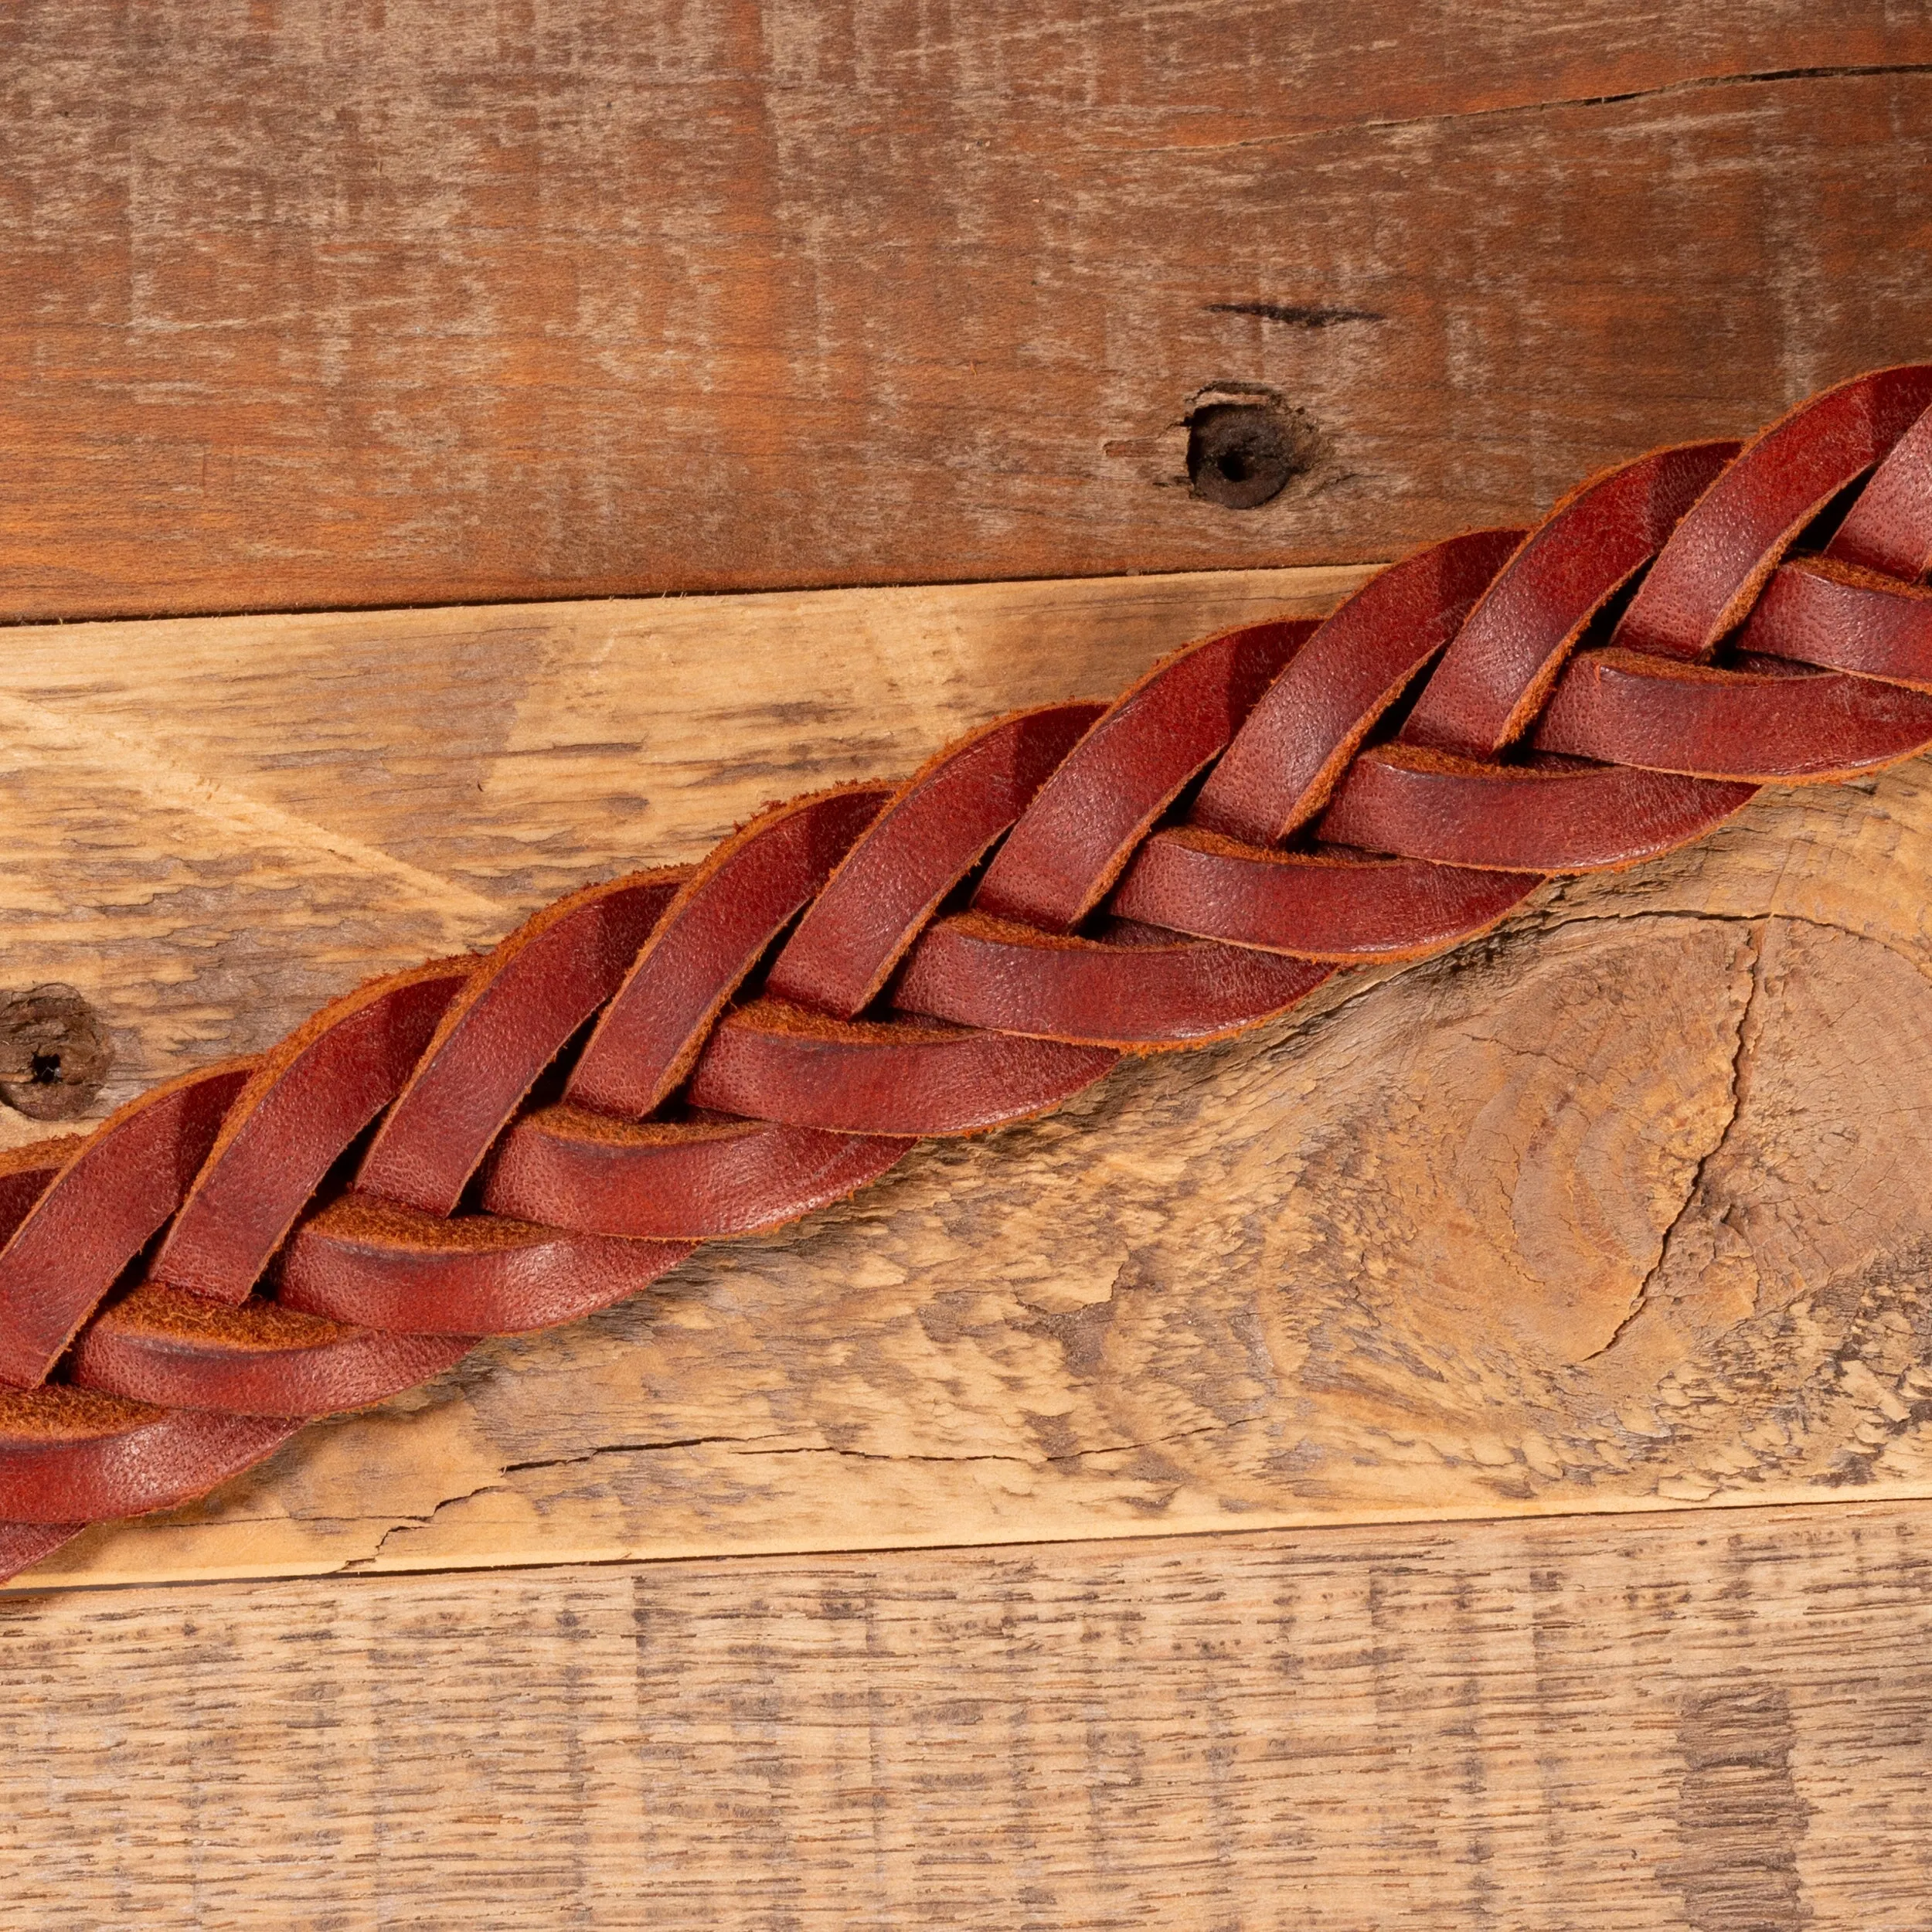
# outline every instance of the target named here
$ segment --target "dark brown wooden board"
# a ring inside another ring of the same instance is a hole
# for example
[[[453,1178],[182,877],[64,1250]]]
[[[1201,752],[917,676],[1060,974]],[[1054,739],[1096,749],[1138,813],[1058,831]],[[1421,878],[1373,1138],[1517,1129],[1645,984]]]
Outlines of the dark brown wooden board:
[[[1932,136],[1932,20],[1920,5],[1549,0],[1463,10],[1308,0],[1104,6],[1053,0],[852,5],[849,0],[534,0],[497,5],[7,0],[0,28],[0,617],[39,617],[1043,576],[1379,558],[1461,526],[1520,518],[1595,468],[1662,440],[1745,430],[1814,386],[1868,366],[1932,354],[1925,144]],[[1265,508],[1230,510],[1189,493],[1182,420],[1204,396],[1261,390],[1306,420],[1307,471]]]

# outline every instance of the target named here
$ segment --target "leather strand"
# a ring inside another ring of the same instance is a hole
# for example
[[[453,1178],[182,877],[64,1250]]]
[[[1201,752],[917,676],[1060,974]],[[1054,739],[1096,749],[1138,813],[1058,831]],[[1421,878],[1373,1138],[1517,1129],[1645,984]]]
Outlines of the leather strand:
[[[1389,567],[1322,621],[1274,621],[1224,632],[1170,655],[1121,697],[1015,713],[960,739],[902,783],[848,785],[767,808],[694,867],[641,871],[549,906],[490,951],[380,978],[326,1007],[267,1055],[206,1066],[145,1094],[88,1134],[40,1143],[0,1158],[0,1577],[40,1560],[87,1523],[179,1505],[268,1455],[311,1417],[372,1403],[451,1368],[479,1338],[570,1321],[648,1286],[702,1242],[779,1226],[876,1180],[920,1137],[975,1133],[1048,1110],[1104,1076],[1121,1057],[1219,1039],[1284,1012],[1347,965],[1423,957],[1492,927],[1548,877],[1632,865],[1709,832],[1767,784],[1828,783],[1915,755],[1932,736],[1932,365],[1876,371],[1813,398],[1746,444],[1704,441],[1658,451],[1586,481],[1535,526],[1452,537]]]

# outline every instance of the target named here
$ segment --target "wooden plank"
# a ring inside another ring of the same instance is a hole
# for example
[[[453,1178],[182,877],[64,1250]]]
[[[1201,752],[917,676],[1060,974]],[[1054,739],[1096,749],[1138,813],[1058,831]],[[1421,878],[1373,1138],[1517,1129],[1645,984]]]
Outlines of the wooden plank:
[[[1387,1],[1202,0],[1094,9],[1063,0],[998,0],[968,9],[787,0],[548,0],[453,18],[431,0],[298,8],[19,0],[0,12],[1,616],[53,617],[1240,567],[1383,556],[1465,524],[1519,519],[1596,468],[1661,441],[1747,430],[1814,387],[1867,366],[1923,356],[1932,278],[1920,159],[1932,128],[1932,22],[1916,7],[1567,0],[1451,13]],[[1274,399],[1306,435],[1302,473],[1267,507],[1233,511],[1189,494],[1184,419],[1213,396]]]
[[[427,1390],[314,1430],[204,1505],[81,1539],[38,1574],[96,1581],[1076,1538],[1280,1525],[1932,1493],[1926,1066],[1932,1058],[1932,766],[1920,762],[1849,787],[1767,794],[1716,839],[1629,874],[1551,888],[1493,939],[1440,963],[1341,981],[1307,1016],[1206,1052],[1134,1062],[1058,1115],[976,1141],[923,1145],[881,1185],[778,1236],[707,1247],[648,1297],[567,1330],[491,1344]],[[368,971],[499,933],[550,893],[655,857],[688,856],[764,796],[911,766],[949,733],[1016,703],[1117,686],[1168,644],[1243,616],[1325,603],[1355,576],[1326,573],[20,630],[0,675],[0,774],[19,835],[0,862],[10,973],[75,984],[99,1008],[124,1057],[104,1102],[203,1058],[257,1046]]]
[[[988,1928],[1412,1927],[1422,1932],[1917,1928],[1932,1881],[1932,1518],[1923,1506],[1857,1505],[1690,1516],[1345,1530],[1166,1543],[696,1563],[16,1597],[0,1614],[15,1747],[0,1760],[0,1830],[12,1912],[50,1932],[168,1923],[219,1928],[363,1926]]]
[[[1277,611],[1318,614],[1364,579],[1361,567],[1071,583],[15,628],[0,668],[0,788],[10,835],[0,866],[8,984],[73,983],[111,1026],[117,1060],[97,1113],[204,1059],[265,1048],[324,1002],[379,971],[493,941],[553,896],[641,865],[694,859],[766,801],[843,781],[910,770],[955,733],[1015,706],[1115,692],[1188,638]],[[36,1138],[43,1127],[0,1112],[0,1144]]]

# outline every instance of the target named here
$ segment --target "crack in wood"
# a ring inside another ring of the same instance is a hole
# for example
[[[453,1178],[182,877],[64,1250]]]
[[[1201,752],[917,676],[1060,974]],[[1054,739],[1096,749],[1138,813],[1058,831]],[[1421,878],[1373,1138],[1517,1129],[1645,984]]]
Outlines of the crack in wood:
[[[1346,323],[1384,321],[1389,318],[1383,311],[1338,305],[1301,304],[1264,301],[1235,301],[1204,304],[1204,312],[1249,316],[1292,326],[1313,332]]]
[[[1746,998],[1740,1013],[1731,1060],[1728,1104],[1715,1140],[1695,1164],[1683,1199],[1662,1232],[1657,1258],[1640,1283],[1629,1308],[1602,1345],[1580,1359],[1586,1362],[1609,1354],[1648,1306],[1650,1294],[1669,1261],[1679,1231],[1693,1206],[1702,1200],[1707,1175],[1731,1140],[1747,1094],[1750,1055],[1757,1041],[1751,1023],[1763,986],[1764,958],[1768,920],[1750,921],[1750,977]]]
[[[1505,104],[1495,107],[1385,120],[1366,120],[1346,124],[1351,129],[1388,132],[1522,115],[1621,105],[1731,87],[1787,84],[1795,82],[1932,75],[1932,63],[1906,62],[1865,63],[1737,71],[1722,75],[1696,77],[1629,90]]]

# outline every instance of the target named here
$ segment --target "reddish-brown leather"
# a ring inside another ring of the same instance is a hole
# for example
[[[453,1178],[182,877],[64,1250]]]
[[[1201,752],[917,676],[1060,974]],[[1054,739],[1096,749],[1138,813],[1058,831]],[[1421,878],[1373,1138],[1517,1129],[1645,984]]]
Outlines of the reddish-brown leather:
[[[838,1134],[729,1115],[636,1124],[560,1104],[536,1111],[512,1126],[493,1155],[481,1196],[488,1213],[601,1233],[655,1240],[694,1240],[767,1230],[842,1198],[886,1172],[913,1145],[909,1138]]]
[[[922,937],[900,981],[893,1004],[903,1009],[998,1032],[1091,1046],[1150,1048],[1199,1043],[1237,1031],[1292,1005],[1328,976],[1330,969],[1301,960],[1179,935],[1172,930],[1121,920],[1094,938],[1048,931],[974,911],[939,920]]]
[[[1932,572],[1932,414],[1921,413],[1892,446],[1864,483],[1823,553],[1833,561],[1910,581]]]
[[[842,1022],[773,999],[757,999],[723,1016],[693,1072],[688,1096],[696,1107],[845,1134],[920,1137],[973,1133],[1047,1111],[1102,1077],[1119,1057],[1114,1051],[905,1018]]]
[[[180,1206],[221,1129],[224,1114],[245,1086],[254,1063],[233,1060],[166,1082],[117,1111],[59,1168],[0,1253],[0,1383],[27,1390],[42,1384],[80,1328],[135,1255]]]
[[[435,1215],[452,1214],[471,1176],[536,1079],[579,1028],[612,998],[673,896],[689,876],[688,868],[643,872],[583,890],[547,907],[473,966],[469,981],[449,1005],[419,1063],[371,1141],[356,1174],[359,1191]]]
[[[0,1394],[0,1515],[18,1524],[76,1523],[162,1509],[189,1499],[261,1459],[300,1427],[300,1420],[160,1407],[65,1385]]]
[[[76,1352],[76,1382],[87,1387],[151,1405],[248,1414],[306,1417],[373,1403],[453,1366],[474,1343],[474,1336],[393,1332],[338,1323],[258,1296],[236,1306],[149,1281],[110,1304],[90,1326]]]
[[[1560,502],[1488,585],[1455,634],[1397,736],[1399,742],[1477,759],[1492,758],[1517,740],[1539,715],[1564,662],[1590,622],[1653,556],[1682,517],[1740,449],[1736,442],[1711,442],[1661,450],[1591,479]]]
[[[0,1153],[0,1244],[9,1239],[58,1172],[87,1144],[87,1135],[72,1134],[36,1142]]]
[[[1371,730],[1451,640],[1471,608],[1518,547],[1526,532],[1505,529],[1479,531],[1434,545],[1386,569],[1328,618],[1259,701],[1201,788],[1191,819],[1202,828],[1264,848],[1277,843],[1318,814]]]
[[[1874,769],[1932,743],[1932,366],[1875,372],[1814,398],[1745,446],[1695,443],[1645,456],[1585,483],[1531,532],[1477,531],[1388,568],[1326,619],[1244,626],[1175,653],[1114,703],[1066,702],[1002,717],[944,750],[903,784],[848,786],[767,809],[696,867],[632,874],[547,907],[488,954],[390,975],[334,1002],[260,1060],[215,1065],[158,1087],[94,1131],[0,1158],[0,1575],[39,1560],[86,1522],[183,1502],[272,1451],[308,1417],[378,1400],[453,1365],[477,1337],[567,1321],[648,1285],[702,1241],[778,1226],[876,1179],[920,1135],[972,1133],[1049,1108],[1104,1076],[1121,1056],[1218,1038],[1284,1011],[1347,964],[1420,957],[1494,924],[1549,876],[1630,865],[1709,830],[1768,783],[1820,782]]]
[[[335,1160],[397,1094],[423,1055],[444,1009],[464,985],[470,964],[447,960],[369,984],[325,1008],[260,1062],[231,1104],[149,1270],[150,1277],[219,1302],[244,1302]]]
[[[1841,778],[1907,756],[1932,737],[1932,697],[1864,679],[1770,660],[1756,663],[1741,657],[1733,669],[1673,662],[1613,648],[1581,653],[1570,663],[1532,739],[1537,750],[1692,776],[1763,782]]]
[[[1710,831],[1749,801],[1756,788],[1537,754],[1509,764],[1489,764],[1391,743],[1366,751],[1352,766],[1318,828],[1321,838],[1344,846],[1403,854],[1444,864],[1556,875],[1619,869],[1670,849]]]
[[[1257,624],[1213,637],[1168,656],[1105,711],[1046,784],[988,867],[972,900],[975,910],[1053,932],[1067,932],[1098,904],[1154,821],[1209,760],[1223,753],[1264,692],[1318,627],[1308,621]]]
[[[1754,653],[1832,668],[1923,690],[1932,690],[1932,592],[1825,556],[1784,566],[1775,573],[1740,635],[1741,647]]]
[[[1747,614],[1764,583],[1789,547],[1841,490],[1886,456],[1932,403],[1932,365],[1889,369],[1856,378],[1809,400],[1760,434],[1716,480],[1671,532],[1609,641],[1629,650],[1702,661]]]
[[[1191,825],[1158,832],[1145,843],[1111,903],[1121,916],[1152,926],[1315,960],[1349,963],[1406,959],[1438,950],[1486,930],[1536,889],[1539,875],[1362,855],[1342,849],[1290,852],[1247,845]]]
[[[565,1099],[593,1111],[637,1119],[648,1114],[683,1083],[724,1005],[782,929],[825,883],[838,863],[890,799],[888,787],[842,787],[771,808],[722,843],[682,886],[646,939],[624,981],[598,1021],[565,1087]]]
[[[968,735],[937,754],[899,790],[838,866],[776,957],[765,984],[770,995],[843,1019],[855,1016],[876,997],[893,968],[952,890],[1001,834],[1007,831],[1108,707],[1096,702],[1075,702],[1011,715]]]
[[[486,1215],[445,1218],[353,1192],[332,1202],[294,1233],[284,1258],[277,1298],[281,1305],[350,1324],[403,1334],[463,1337],[522,1332],[580,1318],[644,1287],[691,1252],[691,1241],[627,1240]]]

